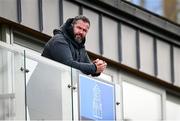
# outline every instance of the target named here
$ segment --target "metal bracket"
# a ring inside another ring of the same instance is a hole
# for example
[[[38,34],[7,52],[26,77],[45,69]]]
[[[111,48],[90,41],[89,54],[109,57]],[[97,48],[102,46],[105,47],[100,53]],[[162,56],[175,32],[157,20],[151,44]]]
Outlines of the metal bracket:
[[[28,73],[30,71],[28,69],[24,69],[22,66],[20,69],[21,71],[25,71],[25,73]]]
[[[116,102],[116,105],[120,105],[120,102]]]
[[[77,88],[71,85],[69,83],[67,87],[70,88],[72,88],[74,90]]]

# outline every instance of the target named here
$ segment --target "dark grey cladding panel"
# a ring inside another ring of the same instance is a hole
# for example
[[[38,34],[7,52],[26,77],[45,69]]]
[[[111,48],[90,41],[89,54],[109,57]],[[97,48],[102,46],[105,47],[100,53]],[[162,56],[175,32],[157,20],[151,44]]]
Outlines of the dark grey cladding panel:
[[[178,32],[180,36],[180,26],[176,26],[171,24],[170,22],[166,22],[165,26],[166,30],[167,28],[172,31],[176,31],[177,33],[178,35]],[[173,27],[172,28],[172,26],[173,26]]]
[[[98,0],[101,1],[115,7],[118,7],[118,0]]]

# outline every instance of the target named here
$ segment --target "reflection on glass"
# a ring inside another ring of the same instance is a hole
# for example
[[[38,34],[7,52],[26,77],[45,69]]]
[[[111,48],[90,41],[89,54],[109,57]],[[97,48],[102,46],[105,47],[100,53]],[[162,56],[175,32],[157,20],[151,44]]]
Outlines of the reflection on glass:
[[[150,11],[160,15],[163,15],[163,0],[132,0],[132,4],[133,3],[137,5],[139,5]]]
[[[0,95],[0,120],[13,120],[14,119],[16,114],[15,114],[14,110],[15,111],[14,107],[15,99],[13,95],[12,94],[12,98],[9,94],[9,96],[7,95]]]
[[[26,58],[26,66],[29,71],[26,75],[27,85],[26,90],[27,88],[27,108],[28,118],[31,120],[63,120],[63,119],[65,115],[64,108],[62,107],[66,106],[66,111],[68,108],[69,112],[70,115],[72,106],[69,102],[71,101],[71,96],[69,93],[72,91],[68,90],[68,86],[63,84],[66,83],[70,83],[70,78],[71,74],[70,70],[64,69],[64,66],[60,67],[60,65],[55,65],[51,60],[52,64],[49,63],[51,62],[46,62],[39,60],[35,58]],[[63,101],[64,102],[68,102],[69,104],[70,105],[64,105]],[[69,121],[71,118],[69,115]],[[39,59],[43,59],[42,57]]]
[[[101,75],[97,77],[95,78],[97,78],[108,81],[109,82],[113,82],[113,79],[111,75],[103,73],[101,73]]]
[[[27,58],[26,60],[26,64],[27,66],[26,67],[28,70],[29,71],[26,75],[26,86],[28,82],[29,82],[30,78],[34,71],[38,63],[38,62],[35,61]]]
[[[11,58],[11,53],[0,47],[0,120],[5,120],[12,119],[14,118],[13,113],[14,113],[13,111],[14,107],[13,102],[14,101],[13,98],[14,98],[12,94],[12,70],[11,65],[12,67]]]
[[[12,50],[11,52],[7,47],[3,47],[3,45],[0,45],[0,120],[24,120],[25,118],[25,108],[24,85],[24,75],[22,71],[19,69],[22,67],[23,63],[23,56],[20,54]]]

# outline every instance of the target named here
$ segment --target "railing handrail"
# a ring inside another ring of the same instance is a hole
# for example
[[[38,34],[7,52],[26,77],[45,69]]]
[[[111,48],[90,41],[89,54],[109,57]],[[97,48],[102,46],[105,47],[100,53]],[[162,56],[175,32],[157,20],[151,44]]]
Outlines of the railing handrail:
[[[27,50],[11,45],[8,44],[4,42],[0,41],[0,47],[5,49],[6,50],[11,52],[20,54],[20,55],[24,56],[25,53],[26,58],[31,59],[35,61],[40,62],[44,64],[50,65],[62,70],[70,70],[71,67],[68,66],[58,62],[51,60],[47,58],[43,57],[40,55],[30,52]]]
[[[7,51],[14,52],[24,55],[22,54],[24,53],[22,49],[15,47],[4,42],[0,41],[0,47],[1,47],[7,50]]]
[[[4,94],[0,94],[0,99],[11,99],[15,98],[15,93],[8,93]]]

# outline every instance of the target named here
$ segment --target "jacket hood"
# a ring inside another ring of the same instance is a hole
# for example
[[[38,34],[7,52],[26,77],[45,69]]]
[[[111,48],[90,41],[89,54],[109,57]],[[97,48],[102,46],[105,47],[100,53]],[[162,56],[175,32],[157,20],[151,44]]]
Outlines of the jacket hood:
[[[58,34],[63,33],[64,35],[68,40],[69,41],[77,48],[84,48],[85,40],[87,39],[84,38],[81,43],[78,43],[74,38],[74,34],[72,25],[71,25],[74,19],[75,18],[71,18],[67,19],[67,21],[62,25],[61,25],[59,29],[54,29],[53,32],[54,35]]]

